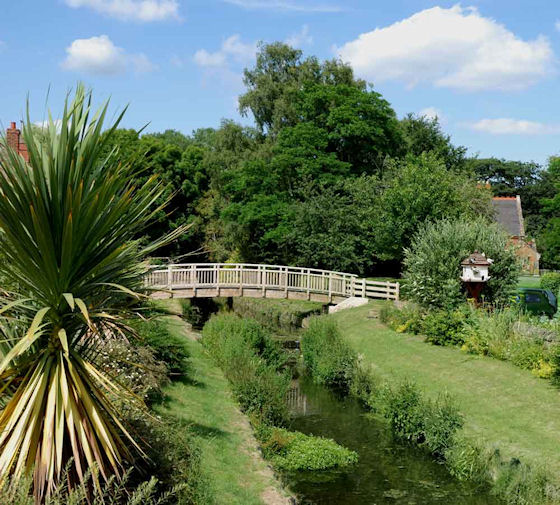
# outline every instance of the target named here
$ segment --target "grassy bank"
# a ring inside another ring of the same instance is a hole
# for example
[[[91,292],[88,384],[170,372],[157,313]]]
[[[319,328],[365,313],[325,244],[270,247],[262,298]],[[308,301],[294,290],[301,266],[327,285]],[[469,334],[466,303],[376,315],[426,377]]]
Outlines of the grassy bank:
[[[334,315],[344,336],[356,351],[362,355],[364,363],[371,364],[376,373],[386,377],[411,378],[427,393],[435,397],[440,393],[446,391],[455,399],[465,417],[464,433],[499,448],[505,458],[520,458],[529,463],[543,466],[555,474],[560,471],[560,401],[558,389],[511,364],[486,357],[467,355],[456,348],[431,346],[426,344],[423,337],[397,333],[382,325],[378,319],[368,317],[375,305],[371,303],[365,306],[340,312]]]
[[[259,504],[280,505],[289,503],[285,493],[267,465],[260,456],[252,431],[246,418],[239,410],[230,392],[229,384],[218,367],[214,365],[199,343],[186,337],[187,325],[178,319],[168,318],[168,329],[175,335],[180,335],[184,337],[185,346],[190,356],[188,374],[182,381],[174,383],[165,389],[166,401],[156,408],[158,412],[174,418],[183,423],[188,431],[197,439],[201,452],[201,470],[207,479],[213,501],[216,505],[255,505]]]

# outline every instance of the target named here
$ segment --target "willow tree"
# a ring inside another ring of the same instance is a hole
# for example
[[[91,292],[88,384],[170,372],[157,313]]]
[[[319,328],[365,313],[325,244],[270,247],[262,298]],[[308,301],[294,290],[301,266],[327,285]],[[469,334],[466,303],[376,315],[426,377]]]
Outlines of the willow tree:
[[[147,265],[143,260],[148,253],[173,236],[146,246],[136,239],[160,208],[155,204],[163,191],[155,176],[135,187],[135,166],[117,160],[115,149],[108,153],[106,148],[125,111],[109,127],[104,128],[108,102],[94,112],[91,94],[79,84],[74,95],[67,97],[60,121],[49,120],[46,131],[40,132],[32,126],[28,112],[22,135],[29,151],[29,163],[11,149],[4,149],[0,157],[0,277],[7,290],[0,292],[0,329],[2,336],[0,359],[1,410],[0,415],[0,479],[33,472],[35,497],[38,502],[49,495],[70,463],[70,478],[79,483],[85,478],[88,468],[98,467],[100,479],[120,474],[139,448],[119,417],[111,399],[116,395],[126,400],[129,394],[95,365],[96,350],[107,339],[121,338],[127,331],[126,322],[132,311],[131,299],[140,297]]]

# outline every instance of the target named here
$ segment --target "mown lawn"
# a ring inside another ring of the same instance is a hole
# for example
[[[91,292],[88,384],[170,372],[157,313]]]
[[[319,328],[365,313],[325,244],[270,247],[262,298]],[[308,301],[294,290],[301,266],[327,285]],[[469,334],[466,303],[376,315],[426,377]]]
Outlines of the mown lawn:
[[[520,276],[518,282],[518,287],[529,288],[540,288],[540,276]]]
[[[177,318],[169,318],[169,329],[175,334],[185,337],[185,345],[190,355],[187,378],[174,383],[165,389],[166,401],[155,409],[160,413],[174,417],[186,423],[200,445],[202,460],[202,473],[207,477],[214,503],[218,505],[260,505],[268,503],[283,503],[285,494],[269,468],[261,458],[246,417],[239,411],[229,389],[229,385],[219,368],[215,366],[199,343],[186,337],[187,325]]]
[[[476,436],[499,448],[506,457],[517,457],[528,462],[538,462],[545,465],[553,472],[560,472],[560,391],[545,380],[536,378],[529,372],[495,359],[470,355],[452,347],[438,347],[424,342],[422,337],[397,333],[386,327],[377,319],[368,317],[376,301],[365,306],[342,311],[332,315],[338,322],[343,334],[357,351],[362,355],[365,363],[369,363],[381,376],[413,379],[428,393],[434,395],[447,391],[454,397],[465,416],[465,429],[467,434]]]

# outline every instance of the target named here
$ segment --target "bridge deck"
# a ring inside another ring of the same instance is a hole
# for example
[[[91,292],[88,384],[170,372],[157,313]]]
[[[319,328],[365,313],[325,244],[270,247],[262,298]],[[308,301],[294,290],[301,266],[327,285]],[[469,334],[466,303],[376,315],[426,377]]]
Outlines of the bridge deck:
[[[150,272],[146,281],[147,286],[153,291],[153,298],[238,297],[269,298],[281,298],[317,301],[324,303],[337,303],[349,297],[358,297],[399,300],[399,283],[365,280],[352,274],[314,269],[271,265],[241,264],[225,264],[176,264],[163,267],[154,267]]]

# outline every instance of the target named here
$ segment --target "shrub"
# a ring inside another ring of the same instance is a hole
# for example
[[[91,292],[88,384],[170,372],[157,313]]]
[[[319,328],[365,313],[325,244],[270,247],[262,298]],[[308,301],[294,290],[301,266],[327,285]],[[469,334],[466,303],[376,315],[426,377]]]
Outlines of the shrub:
[[[130,322],[132,327],[136,330],[138,336],[139,344],[149,346],[153,351],[156,358],[166,364],[171,374],[180,374],[184,373],[186,362],[188,355],[185,345],[181,338],[174,335],[169,331],[165,322],[159,318],[139,321]]]
[[[303,320],[310,315],[319,315],[322,311],[322,304],[308,301],[288,300],[252,299],[250,298],[233,298],[233,311],[243,318],[252,318],[256,320],[266,328],[272,331],[279,331],[291,333],[301,328]]]
[[[147,452],[149,459],[147,470],[155,475],[159,483],[159,487],[165,490],[176,489],[175,495],[169,505],[201,505],[213,502],[207,480],[201,469],[201,455],[200,450],[195,439],[188,434],[188,425],[168,419],[158,420],[147,418],[137,425],[137,429],[148,443]]]
[[[462,345],[464,341],[464,325],[468,318],[468,309],[464,308],[463,309],[447,310],[431,310],[425,316],[420,326],[421,331],[426,335],[426,341],[438,345]]]
[[[155,353],[151,347],[141,346],[133,346],[121,340],[113,340],[100,343],[96,360],[96,364],[111,377],[117,380],[136,395],[149,403],[162,398],[162,388],[168,381],[168,369],[165,363],[156,359]],[[122,404],[118,410],[127,410],[127,404]],[[121,402],[121,398],[116,397],[114,401]]]
[[[398,307],[394,302],[384,302],[380,310],[380,320],[391,328],[399,333],[409,332],[412,333],[421,333],[424,315],[424,311],[414,303],[407,303]]]
[[[425,399],[416,384],[406,381],[388,394],[384,413],[389,422],[394,435],[417,445],[424,445],[436,457],[443,458],[446,452],[453,444],[455,435],[463,424],[463,419],[457,408],[447,395],[442,395],[436,400]]]
[[[405,251],[404,274],[406,288],[405,295],[410,299],[428,307],[454,308],[461,304],[466,298],[460,278],[461,274],[461,262],[476,250],[486,253],[494,262],[491,267],[491,278],[485,285],[483,292],[485,300],[492,303],[503,304],[507,303],[516,286],[519,272],[518,262],[514,250],[508,246],[509,237],[498,225],[482,219],[468,220],[459,219],[455,221],[443,220],[436,223],[429,223],[419,229],[414,237],[410,248]]]
[[[291,376],[282,370],[285,363],[285,354],[277,342],[273,341],[265,329],[254,320],[243,320],[231,314],[214,315],[204,327],[202,343],[223,370],[226,377],[231,383],[233,391],[242,409],[260,422],[276,425],[283,425],[288,419],[287,405],[285,400]]]
[[[304,362],[310,374],[316,382],[341,391],[345,393],[349,391],[357,364],[357,355],[349,345],[343,339],[334,320],[326,316],[312,318],[308,327],[302,337],[302,353]]]
[[[276,468],[290,471],[311,470],[325,470],[335,468],[342,468],[358,462],[358,454],[338,444],[333,440],[315,436],[306,435],[299,432],[293,432],[280,428],[270,428],[266,430],[260,430],[259,437],[262,442],[263,455],[272,462]]]
[[[540,285],[542,289],[546,289],[552,291],[557,297],[560,291],[560,272],[551,272],[545,274],[541,276]]]
[[[203,332],[203,343],[221,366],[227,363],[230,354],[241,348],[247,348],[253,351],[256,355],[264,360],[267,364],[279,369],[285,366],[287,357],[279,342],[272,339],[268,331],[254,319],[242,319],[232,314],[220,314],[212,317],[204,327]]]

